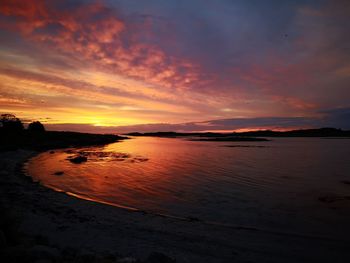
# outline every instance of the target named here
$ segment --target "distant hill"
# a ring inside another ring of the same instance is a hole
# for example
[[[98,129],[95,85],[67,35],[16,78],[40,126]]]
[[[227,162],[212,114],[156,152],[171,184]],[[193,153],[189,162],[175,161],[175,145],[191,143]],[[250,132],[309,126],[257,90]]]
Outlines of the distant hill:
[[[184,137],[188,136],[201,137],[213,137],[217,138],[222,137],[275,137],[350,137],[350,131],[345,131],[340,129],[332,128],[321,128],[317,129],[305,129],[286,131],[261,130],[255,131],[242,132],[222,133],[213,133],[209,132],[199,133],[201,132],[194,133],[190,133],[166,132],[156,132],[144,133],[134,132],[125,134],[131,136],[140,136],[163,137],[168,137],[166,138],[175,137]]]

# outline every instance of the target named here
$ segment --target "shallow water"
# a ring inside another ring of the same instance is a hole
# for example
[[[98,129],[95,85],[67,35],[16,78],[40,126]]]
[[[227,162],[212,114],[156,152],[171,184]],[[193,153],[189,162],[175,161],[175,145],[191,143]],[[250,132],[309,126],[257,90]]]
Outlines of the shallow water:
[[[101,147],[93,147],[70,151],[62,150],[40,154],[27,162],[27,173],[37,181],[48,187],[87,199],[157,213],[185,218],[189,217],[205,221],[236,226],[240,225],[266,230],[346,239],[350,232],[349,222],[350,216],[350,202],[347,198],[350,194],[350,139],[296,138],[274,138],[266,142],[201,142],[175,138],[139,137]],[[76,155],[79,150],[89,161],[76,165],[67,159]]]

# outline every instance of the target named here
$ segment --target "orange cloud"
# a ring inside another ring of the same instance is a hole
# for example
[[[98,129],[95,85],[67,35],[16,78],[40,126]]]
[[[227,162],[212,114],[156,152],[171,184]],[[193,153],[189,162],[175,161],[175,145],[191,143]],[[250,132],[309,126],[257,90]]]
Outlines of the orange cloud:
[[[29,39],[74,57],[79,60],[84,59],[84,63],[88,62],[98,68],[142,80],[165,87],[185,88],[199,79],[195,66],[188,60],[167,56],[165,52],[155,45],[144,43],[139,43],[136,35],[143,33],[128,30],[128,25],[116,16],[115,12],[99,3],[79,6],[73,10],[66,11],[54,9],[50,4],[39,0],[34,1],[4,1],[0,7],[0,11],[3,15],[15,18],[16,23],[1,23],[0,27],[18,31],[23,36]],[[142,30],[147,29],[147,22]]]

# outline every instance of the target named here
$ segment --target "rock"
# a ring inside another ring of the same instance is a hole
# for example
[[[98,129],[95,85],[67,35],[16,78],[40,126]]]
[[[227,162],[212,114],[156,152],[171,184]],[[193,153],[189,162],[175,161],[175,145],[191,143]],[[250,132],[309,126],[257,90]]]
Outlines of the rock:
[[[60,257],[60,253],[58,249],[42,245],[36,245],[30,249],[30,255],[33,260],[37,260],[41,259],[50,260],[54,261]]]
[[[176,260],[171,258],[166,255],[162,253],[156,252],[152,252],[145,262],[148,263],[172,263],[176,262]]]
[[[64,172],[62,171],[58,171],[56,172],[52,175],[60,176],[64,174]]]
[[[75,157],[74,157],[70,159],[69,159],[72,163],[79,164],[87,161],[87,157],[83,156],[77,156]]]

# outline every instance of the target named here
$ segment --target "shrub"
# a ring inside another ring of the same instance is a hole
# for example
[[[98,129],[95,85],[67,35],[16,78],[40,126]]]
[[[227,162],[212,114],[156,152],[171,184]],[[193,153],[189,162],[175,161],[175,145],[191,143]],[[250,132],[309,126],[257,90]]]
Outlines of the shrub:
[[[28,131],[35,132],[45,132],[45,129],[43,124],[38,121],[35,121],[31,123],[28,126]]]
[[[22,123],[15,115],[11,114],[1,114],[0,117],[0,128],[2,131],[11,133],[14,132],[18,132],[23,131],[24,128]]]

